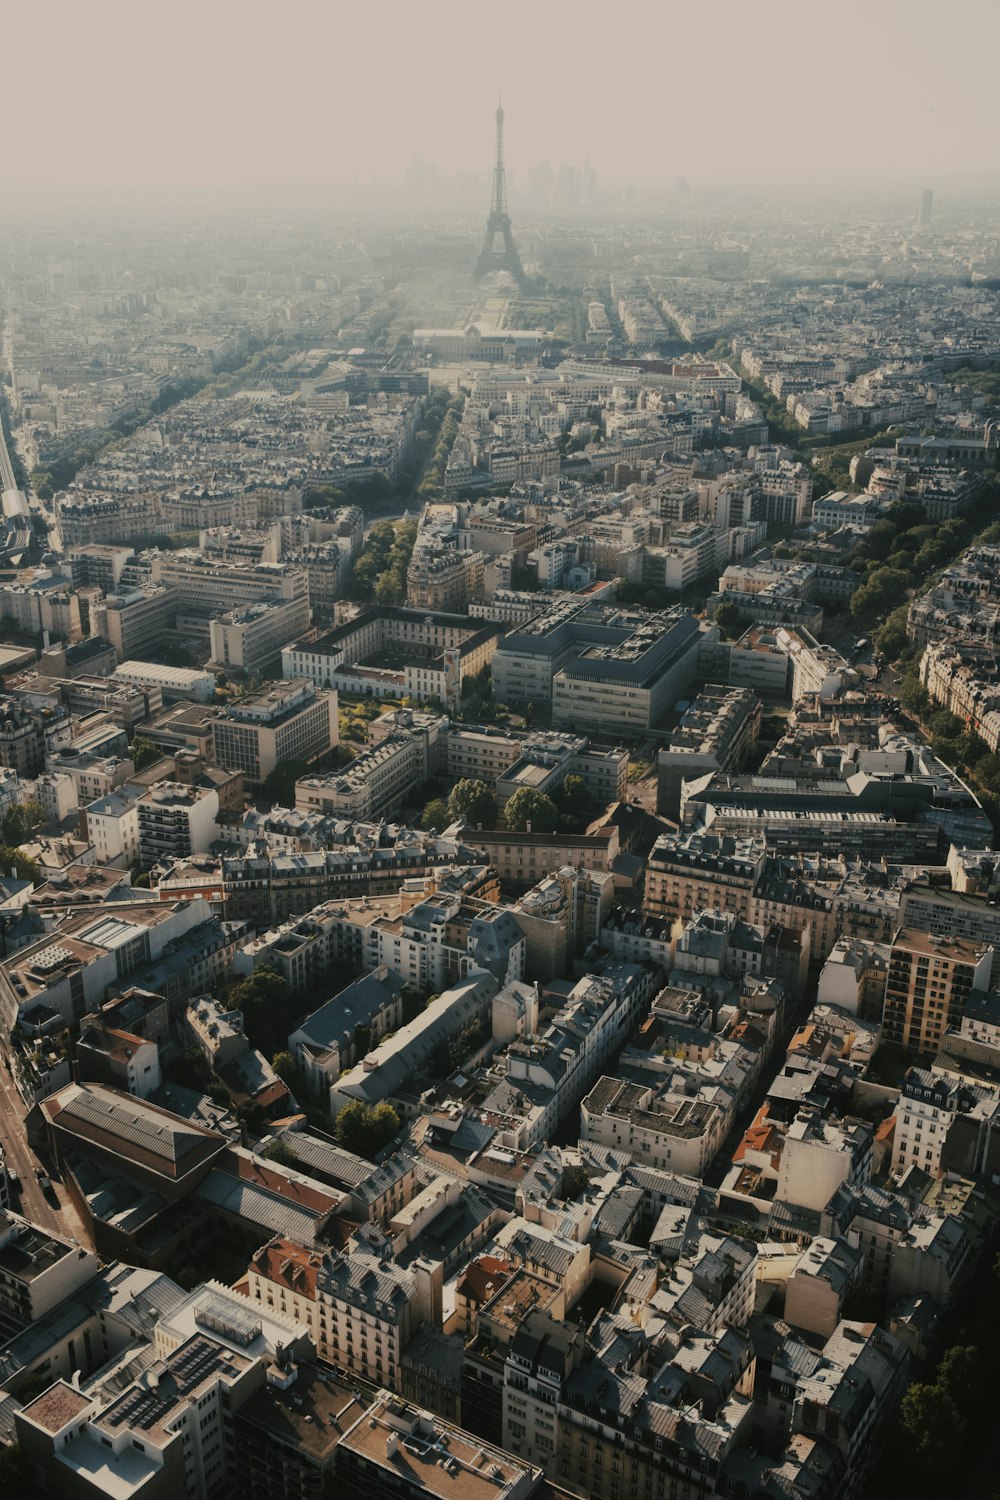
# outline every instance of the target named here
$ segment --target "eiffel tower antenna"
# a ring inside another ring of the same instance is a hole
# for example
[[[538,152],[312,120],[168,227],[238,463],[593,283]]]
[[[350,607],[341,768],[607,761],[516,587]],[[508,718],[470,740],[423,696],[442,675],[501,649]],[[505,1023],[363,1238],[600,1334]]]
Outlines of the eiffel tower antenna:
[[[526,278],[513,237],[507,203],[503,137],[504,115],[502,103],[498,103],[496,114],[496,140],[491,208],[488,217],[483,247],[476,264],[474,275],[478,280],[496,270],[506,270],[521,288],[525,285]],[[503,241],[497,246],[498,237]]]

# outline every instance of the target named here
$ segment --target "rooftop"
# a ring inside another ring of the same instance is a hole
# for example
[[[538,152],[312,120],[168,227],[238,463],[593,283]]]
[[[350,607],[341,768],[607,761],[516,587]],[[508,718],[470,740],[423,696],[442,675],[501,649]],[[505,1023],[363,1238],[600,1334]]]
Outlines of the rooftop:
[[[450,1500],[503,1500],[536,1474],[527,1464],[446,1422],[423,1412],[385,1391],[342,1440],[342,1445],[361,1456],[386,1475],[385,1484],[395,1491],[410,1488],[427,1496]]]

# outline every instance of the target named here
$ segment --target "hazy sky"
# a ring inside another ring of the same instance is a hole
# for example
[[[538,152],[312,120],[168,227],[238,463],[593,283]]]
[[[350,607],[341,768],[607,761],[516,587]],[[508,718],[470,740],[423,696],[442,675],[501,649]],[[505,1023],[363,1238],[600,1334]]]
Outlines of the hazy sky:
[[[685,173],[697,179],[893,172],[921,177],[998,168],[1000,135],[996,62],[1000,47],[1000,0],[633,0],[615,4],[584,0],[351,0],[169,0],[53,0],[8,7],[4,22],[3,149],[0,178],[39,183],[170,184],[396,180],[416,152],[445,172],[489,170],[497,90],[507,109],[507,165],[515,177],[540,159],[590,161],[603,178],[639,181]]]

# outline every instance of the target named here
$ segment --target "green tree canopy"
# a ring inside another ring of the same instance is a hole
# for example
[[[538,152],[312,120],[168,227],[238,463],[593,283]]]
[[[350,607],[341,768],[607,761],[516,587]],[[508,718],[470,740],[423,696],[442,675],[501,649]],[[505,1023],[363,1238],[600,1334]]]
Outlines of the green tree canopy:
[[[522,787],[515,792],[508,801],[505,808],[505,819],[507,827],[515,831],[528,831],[529,823],[531,833],[550,834],[557,829],[559,817],[558,808],[552,798],[529,787]]]
[[[0,872],[7,874],[13,870],[17,878],[29,881],[36,885],[41,884],[43,879],[42,869],[36,861],[22,853],[19,848],[7,845],[0,845]]]
[[[724,602],[717,607],[714,617],[714,621],[723,636],[730,639],[738,639],[743,632],[743,620],[739,609],[731,603]]]
[[[451,793],[448,802],[448,809],[452,819],[464,818],[475,827],[492,829],[496,826],[497,806],[495,797],[489,785],[482,780],[465,778],[458,781]]]
[[[27,842],[41,826],[43,819],[43,812],[40,803],[34,800],[29,800],[11,807],[3,819],[2,838],[5,844],[15,846]]]
[[[230,987],[227,997],[227,1005],[242,1012],[246,1033],[254,1046],[269,1056],[284,1047],[296,1015],[296,1008],[290,994],[289,986],[283,977],[267,967],[260,967],[251,975],[239,980]]]
[[[163,757],[163,752],[157,745],[147,738],[138,734],[130,743],[129,750],[136,772],[140,772]]]
[[[310,767],[305,761],[296,759],[280,761],[265,780],[263,789],[265,794],[275,805],[289,808],[294,807],[295,797],[295,785],[298,779],[308,774]]]
[[[892,611],[885,623],[876,633],[875,642],[878,649],[891,661],[898,660],[910,648],[907,635],[908,605],[903,604]]]
[[[866,582],[854,594],[851,601],[851,611],[853,618],[861,620],[870,619],[898,605],[910,585],[910,579],[906,572],[888,567],[877,567],[869,576]]]
[[[344,1149],[368,1159],[373,1159],[401,1129],[400,1117],[388,1102],[384,1101],[373,1107],[354,1101],[343,1108],[337,1116],[334,1131],[338,1142]]]
[[[298,1061],[292,1052],[286,1049],[275,1053],[272,1059],[272,1068],[298,1099],[303,1098],[306,1092],[305,1077]]]
[[[421,815],[420,822],[421,828],[428,831],[432,829],[440,831],[447,827],[452,820],[449,811],[448,805],[442,798],[438,797],[430,800],[425,806]]]
[[[965,1426],[958,1407],[948,1391],[938,1384],[930,1385],[917,1382],[910,1386],[903,1398],[900,1410],[900,1425],[910,1445],[910,1452],[918,1465],[935,1473],[945,1473],[956,1440]]]
[[[574,812],[586,810],[590,802],[590,794],[587,784],[581,776],[575,773],[570,773],[564,779],[556,794],[555,799],[561,810]]]

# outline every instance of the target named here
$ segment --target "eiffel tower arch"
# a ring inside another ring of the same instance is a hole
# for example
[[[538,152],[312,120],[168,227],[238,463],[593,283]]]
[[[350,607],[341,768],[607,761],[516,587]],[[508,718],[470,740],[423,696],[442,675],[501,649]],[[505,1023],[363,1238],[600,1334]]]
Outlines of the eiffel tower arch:
[[[478,280],[494,271],[506,270],[522,289],[527,281],[513,235],[507,205],[503,135],[504,111],[500,105],[496,112],[496,141],[491,208],[488,217],[483,246],[475,266],[474,277]]]

